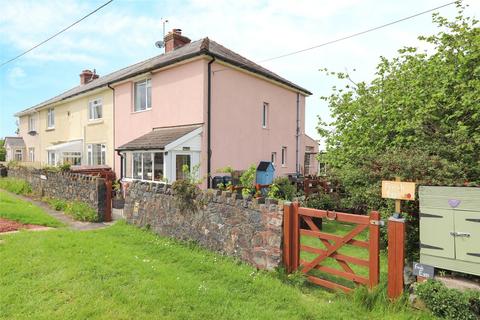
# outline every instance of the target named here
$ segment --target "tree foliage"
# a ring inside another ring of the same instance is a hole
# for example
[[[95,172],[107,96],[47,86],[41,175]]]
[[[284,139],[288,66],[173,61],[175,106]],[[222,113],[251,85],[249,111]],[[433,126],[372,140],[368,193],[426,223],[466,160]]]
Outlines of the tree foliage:
[[[337,73],[322,69],[329,75],[333,75],[348,83],[341,89],[334,88],[332,95],[322,98],[328,101],[334,121],[329,124],[331,131],[320,119],[318,131],[327,139],[327,160],[332,171],[339,178],[347,193],[350,206],[357,206],[364,209],[384,207],[385,203],[380,198],[380,180],[391,179],[396,176],[423,184],[461,184],[480,181],[480,31],[477,20],[464,16],[464,7],[458,2],[458,15],[452,22],[434,13],[433,20],[441,30],[437,35],[418,37],[435,48],[435,53],[428,54],[411,47],[404,47],[394,59],[380,58],[375,78],[370,82],[355,83],[347,73]]]

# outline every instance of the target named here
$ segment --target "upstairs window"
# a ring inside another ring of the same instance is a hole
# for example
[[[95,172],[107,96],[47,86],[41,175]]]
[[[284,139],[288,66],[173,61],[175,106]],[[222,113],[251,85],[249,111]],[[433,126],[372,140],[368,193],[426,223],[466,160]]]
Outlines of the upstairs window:
[[[95,120],[100,119],[103,117],[103,113],[102,99],[98,98],[100,99],[96,99],[89,102],[89,120]]]
[[[262,112],[262,128],[267,128],[268,122],[268,111],[269,107],[268,103],[263,103]]]
[[[35,114],[34,116],[33,114],[28,116],[28,130],[29,132],[36,131],[36,121]]]
[[[49,108],[47,111],[47,129],[50,129],[55,127],[55,117],[54,108]]]
[[[136,112],[151,109],[151,79],[144,79],[146,80],[139,81],[134,84],[134,111]]]

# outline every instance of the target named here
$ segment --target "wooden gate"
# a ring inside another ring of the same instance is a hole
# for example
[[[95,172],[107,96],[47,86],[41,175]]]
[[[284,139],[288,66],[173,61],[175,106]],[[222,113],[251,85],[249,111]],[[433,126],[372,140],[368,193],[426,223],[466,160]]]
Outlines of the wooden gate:
[[[369,216],[299,207],[297,202],[284,206],[284,264],[288,273],[298,270],[307,275],[307,279],[312,283],[332,289],[340,289],[346,292],[352,291],[350,287],[313,275],[311,271],[317,270],[326,274],[346,279],[356,284],[367,285],[371,288],[377,285],[379,281],[379,212],[372,211]],[[353,229],[344,235],[322,232],[313,219],[325,219],[353,225]],[[360,247],[368,250],[368,260],[339,253],[339,249],[346,245]],[[302,243],[301,238],[312,237],[319,239],[325,248],[318,248]],[[358,274],[351,268],[350,263],[368,268],[368,276]],[[307,252],[316,256],[309,262],[300,258],[300,252]],[[337,269],[325,265],[327,258],[334,259],[341,268]],[[368,241],[353,239],[365,230],[369,231]],[[308,229],[302,228],[303,223]]]

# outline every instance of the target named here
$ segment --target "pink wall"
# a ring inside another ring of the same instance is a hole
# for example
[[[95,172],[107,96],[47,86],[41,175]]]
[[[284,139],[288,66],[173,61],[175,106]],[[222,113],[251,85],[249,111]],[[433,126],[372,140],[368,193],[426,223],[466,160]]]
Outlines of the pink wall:
[[[120,146],[140,136],[149,132],[154,128],[159,127],[199,123],[203,123],[204,87],[205,60],[198,60],[150,75],[152,90],[152,108],[146,111],[138,112],[133,112],[133,81],[115,86],[115,148]],[[115,170],[118,177],[120,174],[120,157],[115,154]]]
[[[296,123],[296,104],[297,94],[294,92],[248,74],[214,63],[212,68],[213,72],[212,90],[212,175],[219,168],[229,165],[236,169],[245,169],[251,164],[264,160],[270,161],[272,151],[277,153],[276,175],[296,172],[295,159],[296,141],[295,137]],[[304,134],[305,104],[305,97],[300,94],[300,134]],[[269,117],[267,129],[262,128],[262,107],[264,102],[269,103]],[[305,145],[300,135],[299,156],[299,163],[303,167]],[[281,152],[282,146],[287,146],[287,163],[286,167],[281,166]]]

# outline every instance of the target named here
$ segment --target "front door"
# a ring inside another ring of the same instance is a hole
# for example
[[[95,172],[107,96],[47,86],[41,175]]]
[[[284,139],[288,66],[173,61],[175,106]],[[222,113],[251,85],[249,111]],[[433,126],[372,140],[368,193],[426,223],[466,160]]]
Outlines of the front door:
[[[176,154],[175,157],[175,170],[176,180],[186,179],[186,176],[183,170],[183,167],[186,166],[188,167],[188,172],[192,171],[191,170],[191,155],[189,154]]]

